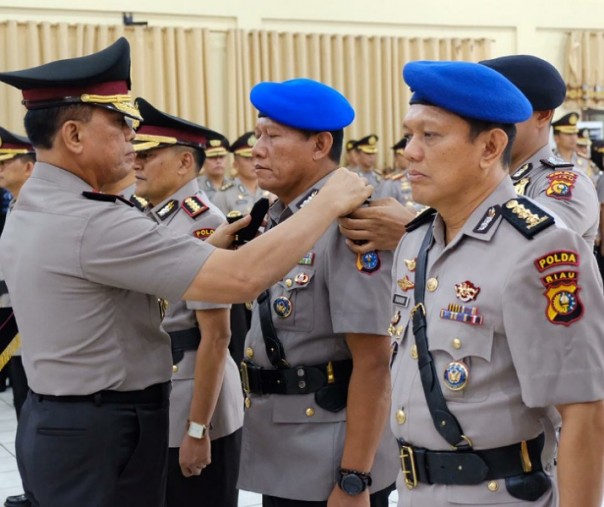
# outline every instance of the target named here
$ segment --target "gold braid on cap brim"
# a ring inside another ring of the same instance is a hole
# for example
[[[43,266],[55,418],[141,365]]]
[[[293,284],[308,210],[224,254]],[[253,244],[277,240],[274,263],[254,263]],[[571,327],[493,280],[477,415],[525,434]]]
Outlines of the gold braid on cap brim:
[[[84,103],[112,106],[116,110],[136,120],[143,120],[138,108],[136,106],[132,101],[131,95],[127,94],[107,95],[102,95],[82,94],[79,99]]]
[[[554,132],[556,133],[571,134],[578,134],[578,128],[575,126],[557,126],[559,127],[554,127]]]
[[[26,149],[1,149],[0,147],[0,161],[3,161],[11,159],[17,156],[26,154],[30,153],[34,153],[30,150]]]
[[[178,140],[174,137],[153,135],[147,134],[137,134],[135,135],[133,147],[135,152],[146,151],[157,147],[162,144],[173,145],[177,144]]]

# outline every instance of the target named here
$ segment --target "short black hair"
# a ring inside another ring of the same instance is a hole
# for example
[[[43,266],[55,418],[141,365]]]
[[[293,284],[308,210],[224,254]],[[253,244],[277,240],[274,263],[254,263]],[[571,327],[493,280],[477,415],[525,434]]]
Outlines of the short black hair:
[[[508,138],[508,143],[502,154],[502,160],[504,167],[508,168],[510,166],[512,158],[512,146],[516,136],[516,128],[515,124],[496,123],[480,120],[465,117],[461,117],[469,124],[470,129],[469,136],[470,140],[473,141],[483,132],[498,128],[504,131]]]
[[[75,120],[84,122],[88,122],[92,116],[93,110],[93,106],[81,104],[71,104],[41,109],[32,109],[27,111],[24,120],[24,124],[27,135],[34,147],[44,149],[51,149],[56,135],[60,128],[66,121]]]

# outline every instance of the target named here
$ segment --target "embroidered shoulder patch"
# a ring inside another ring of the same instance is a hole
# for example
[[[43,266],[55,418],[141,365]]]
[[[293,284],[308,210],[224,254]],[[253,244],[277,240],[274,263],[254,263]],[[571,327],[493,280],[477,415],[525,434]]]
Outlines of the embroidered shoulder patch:
[[[198,196],[194,195],[183,200],[182,207],[191,218],[195,219],[202,214],[208,210],[209,208]]]
[[[86,199],[108,202],[114,202],[120,201],[132,207],[134,205],[130,202],[121,196],[117,195],[109,194],[104,194],[99,192],[83,191],[82,194]]]
[[[532,202],[525,198],[519,197],[508,201],[501,207],[501,213],[506,220],[528,239],[532,239],[538,233],[555,223],[554,218]]]
[[[569,200],[572,196],[572,190],[578,177],[578,173],[571,171],[556,171],[547,175],[550,184],[546,190],[546,196],[562,200]]]
[[[533,166],[532,163],[526,163],[516,170],[511,176],[512,180],[515,181],[519,180],[527,173],[531,170]]]
[[[546,289],[544,295],[548,302],[546,310],[546,317],[552,324],[568,326],[582,317],[583,311],[583,306],[579,296],[580,288],[578,284],[578,273],[574,271],[564,271],[551,274],[541,279]]]
[[[436,213],[436,210],[432,208],[428,208],[422,212],[406,225],[406,231],[409,232],[414,230],[418,228],[422,225],[426,223],[432,222]]]
[[[568,162],[561,158],[553,155],[545,159],[540,159],[540,162],[545,166],[553,169],[564,168],[573,168],[573,163]]]
[[[178,210],[178,200],[172,199],[165,204],[156,214],[162,221],[166,219]]]
[[[579,254],[576,252],[568,250],[560,250],[551,252],[535,260],[534,263],[538,271],[542,272],[550,268],[563,265],[570,266],[579,266]]]

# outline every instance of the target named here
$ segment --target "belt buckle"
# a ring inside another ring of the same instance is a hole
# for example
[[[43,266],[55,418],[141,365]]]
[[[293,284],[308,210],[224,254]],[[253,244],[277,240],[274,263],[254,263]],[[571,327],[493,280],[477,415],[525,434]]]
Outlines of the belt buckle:
[[[411,446],[401,445],[400,450],[400,457],[402,470],[403,474],[403,478],[406,486],[409,490],[413,489],[417,486],[418,482],[417,474],[415,464],[415,458],[413,449]]]
[[[250,384],[249,380],[248,367],[247,363],[243,361],[240,365],[240,373],[242,386],[244,391],[246,395],[250,393]]]

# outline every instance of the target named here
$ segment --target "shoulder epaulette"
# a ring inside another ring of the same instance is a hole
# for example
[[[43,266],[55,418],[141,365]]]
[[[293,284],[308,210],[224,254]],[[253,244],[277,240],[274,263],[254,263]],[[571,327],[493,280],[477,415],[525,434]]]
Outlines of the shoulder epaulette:
[[[569,168],[574,166],[574,164],[556,156],[551,156],[546,159],[540,159],[540,162],[545,166],[553,169],[562,168]]]
[[[518,197],[508,200],[501,208],[501,213],[504,218],[522,234],[527,238],[531,239],[537,234],[555,223],[554,218],[537,205],[525,198]]]
[[[146,209],[149,204],[149,202],[145,199],[136,195],[137,194],[133,194],[130,198],[130,202],[133,206],[142,211]]]
[[[219,190],[222,191],[228,190],[230,188],[234,186],[235,185],[231,182],[226,182],[221,186]]]
[[[202,214],[208,210],[209,208],[198,196],[194,195],[183,200],[182,207],[191,218],[195,219]]]
[[[295,204],[298,209],[301,209],[306,205],[316,196],[319,191],[318,189],[314,188],[313,188]]]
[[[530,162],[523,165],[514,172],[511,176],[512,180],[516,181],[520,179],[528,172],[532,169],[533,165]]]
[[[134,205],[123,197],[118,195],[108,194],[98,193],[100,192],[83,191],[82,194],[85,198],[93,200],[108,202],[117,202],[118,200],[132,207]]]
[[[179,201],[175,199],[172,199],[166,203],[161,209],[156,212],[156,214],[162,221],[166,219],[178,210]]]
[[[406,175],[403,173],[400,173],[393,175],[391,178],[392,181],[397,181],[403,178]]]
[[[428,208],[423,211],[418,215],[411,221],[406,225],[406,231],[409,232],[414,230],[418,228],[422,225],[429,222],[433,221],[434,217],[436,213],[436,210],[432,208]]]

